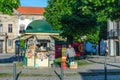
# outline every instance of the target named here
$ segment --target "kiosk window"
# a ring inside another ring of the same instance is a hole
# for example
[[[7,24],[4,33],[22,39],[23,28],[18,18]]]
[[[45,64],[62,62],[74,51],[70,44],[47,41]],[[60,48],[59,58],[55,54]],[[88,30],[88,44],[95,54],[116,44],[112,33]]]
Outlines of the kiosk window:
[[[38,49],[39,47],[42,51],[43,48],[43,50],[47,50],[49,41],[47,40],[38,40],[37,43]]]

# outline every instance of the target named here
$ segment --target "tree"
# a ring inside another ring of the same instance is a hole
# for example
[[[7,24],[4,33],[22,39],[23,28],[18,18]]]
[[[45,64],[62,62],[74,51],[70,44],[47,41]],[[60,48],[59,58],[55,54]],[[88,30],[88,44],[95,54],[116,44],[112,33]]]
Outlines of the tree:
[[[71,1],[73,0],[48,0],[48,6],[46,7],[46,11],[44,15],[46,17],[47,21],[51,23],[55,30],[56,29],[61,29],[62,27],[62,25],[60,21],[63,15],[64,16],[66,14],[70,15],[72,11],[70,10],[72,10],[70,4],[71,6]]]
[[[13,9],[17,9],[20,4],[20,1],[18,0],[0,0],[0,12],[4,13],[2,14],[7,14],[12,15],[13,11]]]
[[[46,11],[45,16],[48,22],[49,22],[53,25],[54,29],[59,29],[63,30],[63,34],[62,34],[63,36],[68,38],[68,40],[73,39],[73,38],[77,36],[80,37],[80,35],[82,35],[90,32],[88,31],[93,28],[90,27],[93,27],[94,28],[96,24],[96,17],[93,15],[89,14],[85,14],[85,13],[82,9],[84,6],[81,5],[83,5],[85,4],[81,2],[83,1],[76,2],[78,1],[76,0],[49,0],[48,5],[46,9]],[[80,9],[80,5],[81,7]]]
[[[100,32],[99,30],[100,34],[99,35],[100,39],[107,39],[107,21],[108,19],[115,20],[119,20],[120,18],[120,8],[119,10],[120,4],[120,0],[84,0],[82,1],[86,4],[83,10],[85,11],[83,12],[89,12],[91,15],[91,13],[96,15],[97,21],[97,26],[101,27],[100,28]]]
[[[98,42],[100,38],[99,36],[100,34],[100,27],[97,27],[97,29],[92,29],[92,32],[94,32],[94,34],[86,34],[87,38],[86,37],[86,41],[88,41],[95,44],[96,44],[100,43]]]
[[[119,18],[120,10],[119,8],[120,4],[119,0],[49,0],[48,3],[48,7],[47,5],[45,16],[47,20],[47,21],[51,23],[55,29],[59,29],[63,30],[63,36],[68,37],[68,39],[73,39],[77,37],[79,38],[82,35],[91,35],[95,33],[98,34],[98,31],[96,27],[100,27],[99,32],[107,32],[107,19],[115,20]],[[107,36],[103,36],[104,37],[106,37]],[[99,38],[95,39],[98,40],[98,39]],[[101,37],[102,35],[100,34]],[[94,39],[93,40],[94,42]]]

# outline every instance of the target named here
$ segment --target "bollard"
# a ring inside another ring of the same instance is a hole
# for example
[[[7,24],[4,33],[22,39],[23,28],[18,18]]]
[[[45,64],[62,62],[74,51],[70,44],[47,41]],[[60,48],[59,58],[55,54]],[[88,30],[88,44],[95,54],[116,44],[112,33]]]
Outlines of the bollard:
[[[64,75],[63,64],[61,62],[61,80],[64,80]]]
[[[16,62],[13,62],[13,80],[17,80],[16,77]]]
[[[104,78],[105,76],[104,80],[107,80],[107,53],[105,53],[105,58],[104,67],[104,71],[105,75]]]
[[[55,68],[56,66],[55,61],[54,59],[53,62],[52,68],[56,69]]]
[[[62,56],[62,65],[63,69],[67,69],[66,59],[67,57],[66,56]]]

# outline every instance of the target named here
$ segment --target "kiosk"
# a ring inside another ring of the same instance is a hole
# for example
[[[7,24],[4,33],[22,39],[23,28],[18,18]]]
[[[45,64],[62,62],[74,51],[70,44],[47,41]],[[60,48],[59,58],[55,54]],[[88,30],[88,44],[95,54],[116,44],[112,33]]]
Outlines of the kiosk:
[[[52,55],[52,51],[51,53],[50,49],[47,49],[47,44],[50,44],[49,41],[47,43],[46,40],[43,42],[39,42],[41,43],[37,42],[40,40],[37,40],[36,36],[34,36],[32,37],[27,40],[27,44],[28,48],[26,50],[27,64],[27,66],[32,67],[49,67],[50,63],[49,65],[50,57]]]
[[[52,26],[47,22],[44,20],[35,20],[31,22],[26,29],[25,33],[23,37],[25,36],[29,36],[31,37],[27,38],[25,42],[26,42],[26,47],[27,45],[25,57],[26,61],[26,66],[33,67],[50,67],[51,65],[52,64],[53,64],[55,57],[55,41],[53,37],[54,36],[59,36],[59,33],[62,31],[59,31],[53,30]]]

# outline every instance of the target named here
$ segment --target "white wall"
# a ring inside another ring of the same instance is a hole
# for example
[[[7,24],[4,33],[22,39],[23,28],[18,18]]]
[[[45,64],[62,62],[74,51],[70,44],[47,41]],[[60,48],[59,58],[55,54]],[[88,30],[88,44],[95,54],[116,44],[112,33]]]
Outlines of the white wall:
[[[21,24],[25,25],[25,29],[26,29],[28,25],[33,21],[29,19],[20,20],[19,18],[18,27],[19,25],[18,32],[20,30],[20,26]],[[19,32],[18,33],[20,36]]]

